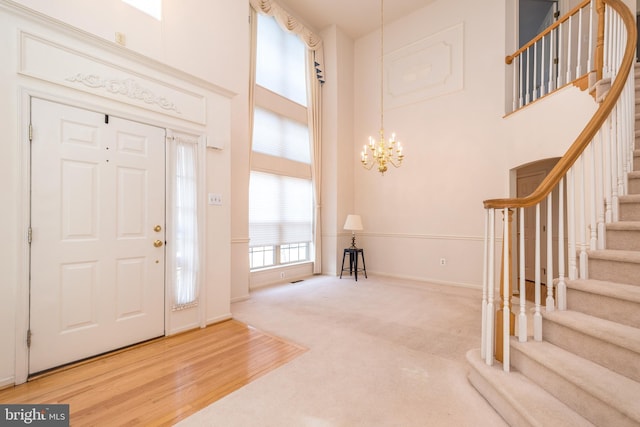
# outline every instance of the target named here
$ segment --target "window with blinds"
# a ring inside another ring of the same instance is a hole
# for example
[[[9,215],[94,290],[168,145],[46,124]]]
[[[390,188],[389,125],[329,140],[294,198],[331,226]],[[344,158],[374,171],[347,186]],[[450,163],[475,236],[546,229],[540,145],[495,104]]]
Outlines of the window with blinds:
[[[306,59],[306,47],[298,37],[281,29],[273,17],[258,14],[256,54],[256,77],[249,201],[250,269],[256,269],[309,260],[313,236],[313,191],[311,177],[309,128],[307,118]]]
[[[254,126],[253,151],[273,156],[281,157],[310,165],[309,130],[307,125],[284,115],[270,111],[264,108],[256,107],[254,110]]]
[[[312,238],[312,190],[310,180],[253,171],[250,176],[249,215],[251,246],[264,246],[289,244],[303,242],[310,242]]]
[[[303,106],[307,106],[306,81],[306,45],[295,35],[284,31],[274,18],[259,14],[258,19],[258,26],[256,60],[256,84]]]

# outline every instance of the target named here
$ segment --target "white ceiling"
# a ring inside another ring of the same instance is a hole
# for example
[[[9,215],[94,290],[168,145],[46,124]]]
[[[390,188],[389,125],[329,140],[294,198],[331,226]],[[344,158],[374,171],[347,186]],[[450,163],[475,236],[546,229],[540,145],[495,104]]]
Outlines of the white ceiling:
[[[336,25],[352,38],[356,39],[380,27],[380,13],[381,5],[380,0],[277,0],[280,5],[307,25],[318,31],[332,24]],[[428,5],[437,0],[387,0],[384,4],[384,22],[388,23]]]

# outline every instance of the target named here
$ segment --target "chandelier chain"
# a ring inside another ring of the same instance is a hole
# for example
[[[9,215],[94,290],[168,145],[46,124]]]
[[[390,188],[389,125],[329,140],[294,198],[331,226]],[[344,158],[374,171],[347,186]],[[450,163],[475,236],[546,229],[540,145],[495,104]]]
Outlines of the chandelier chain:
[[[381,77],[380,84],[380,113],[381,133],[384,129],[384,62],[383,58],[384,54],[384,0],[381,0],[380,4],[381,6],[380,14],[381,18],[380,23],[381,23],[380,28],[380,73]]]
[[[365,144],[361,153],[361,164],[365,169],[370,170],[376,165],[379,172],[384,175],[388,168],[388,163],[397,168],[400,166],[404,158],[403,149],[401,142],[396,140],[396,136],[394,132],[389,139],[385,141],[384,128],[384,28],[384,0],[380,0],[380,101],[380,123],[379,138],[377,141],[370,137],[368,144]],[[371,153],[371,159],[369,159],[369,153]]]

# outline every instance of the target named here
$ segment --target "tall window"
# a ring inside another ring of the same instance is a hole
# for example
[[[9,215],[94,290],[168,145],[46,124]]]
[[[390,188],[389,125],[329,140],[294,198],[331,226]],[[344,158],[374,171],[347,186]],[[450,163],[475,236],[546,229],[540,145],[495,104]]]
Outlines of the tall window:
[[[313,190],[311,177],[309,129],[307,120],[306,46],[298,37],[283,31],[273,17],[258,14],[257,35],[255,103],[249,199],[250,268],[255,269],[310,260],[313,229]]]
[[[171,237],[175,267],[173,280],[174,288],[174,296],[173,309],[178,310],[196,305],[198,301],[198,245],[197,176],[198,167],[197,156],[197,140],[185,137],[174,137],[174,148],[175,168],[172,185],[173,199],[172,213],[174,228],[174,233]]]
[[[160,21],[162,17],[162,0],[123,0],[123,2],[128,4],[132,6]]]

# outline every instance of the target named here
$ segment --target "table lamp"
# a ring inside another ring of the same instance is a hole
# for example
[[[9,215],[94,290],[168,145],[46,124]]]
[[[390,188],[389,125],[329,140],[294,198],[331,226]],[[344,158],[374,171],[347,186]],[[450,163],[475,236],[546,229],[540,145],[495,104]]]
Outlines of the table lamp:
[[[359,231],[363,230],[362,221],[360,215],[349,214],[346,220],[343,228],[346,230],[352,231],[352,243],[350,249],[358,249],[355,245],[355,231]]]

